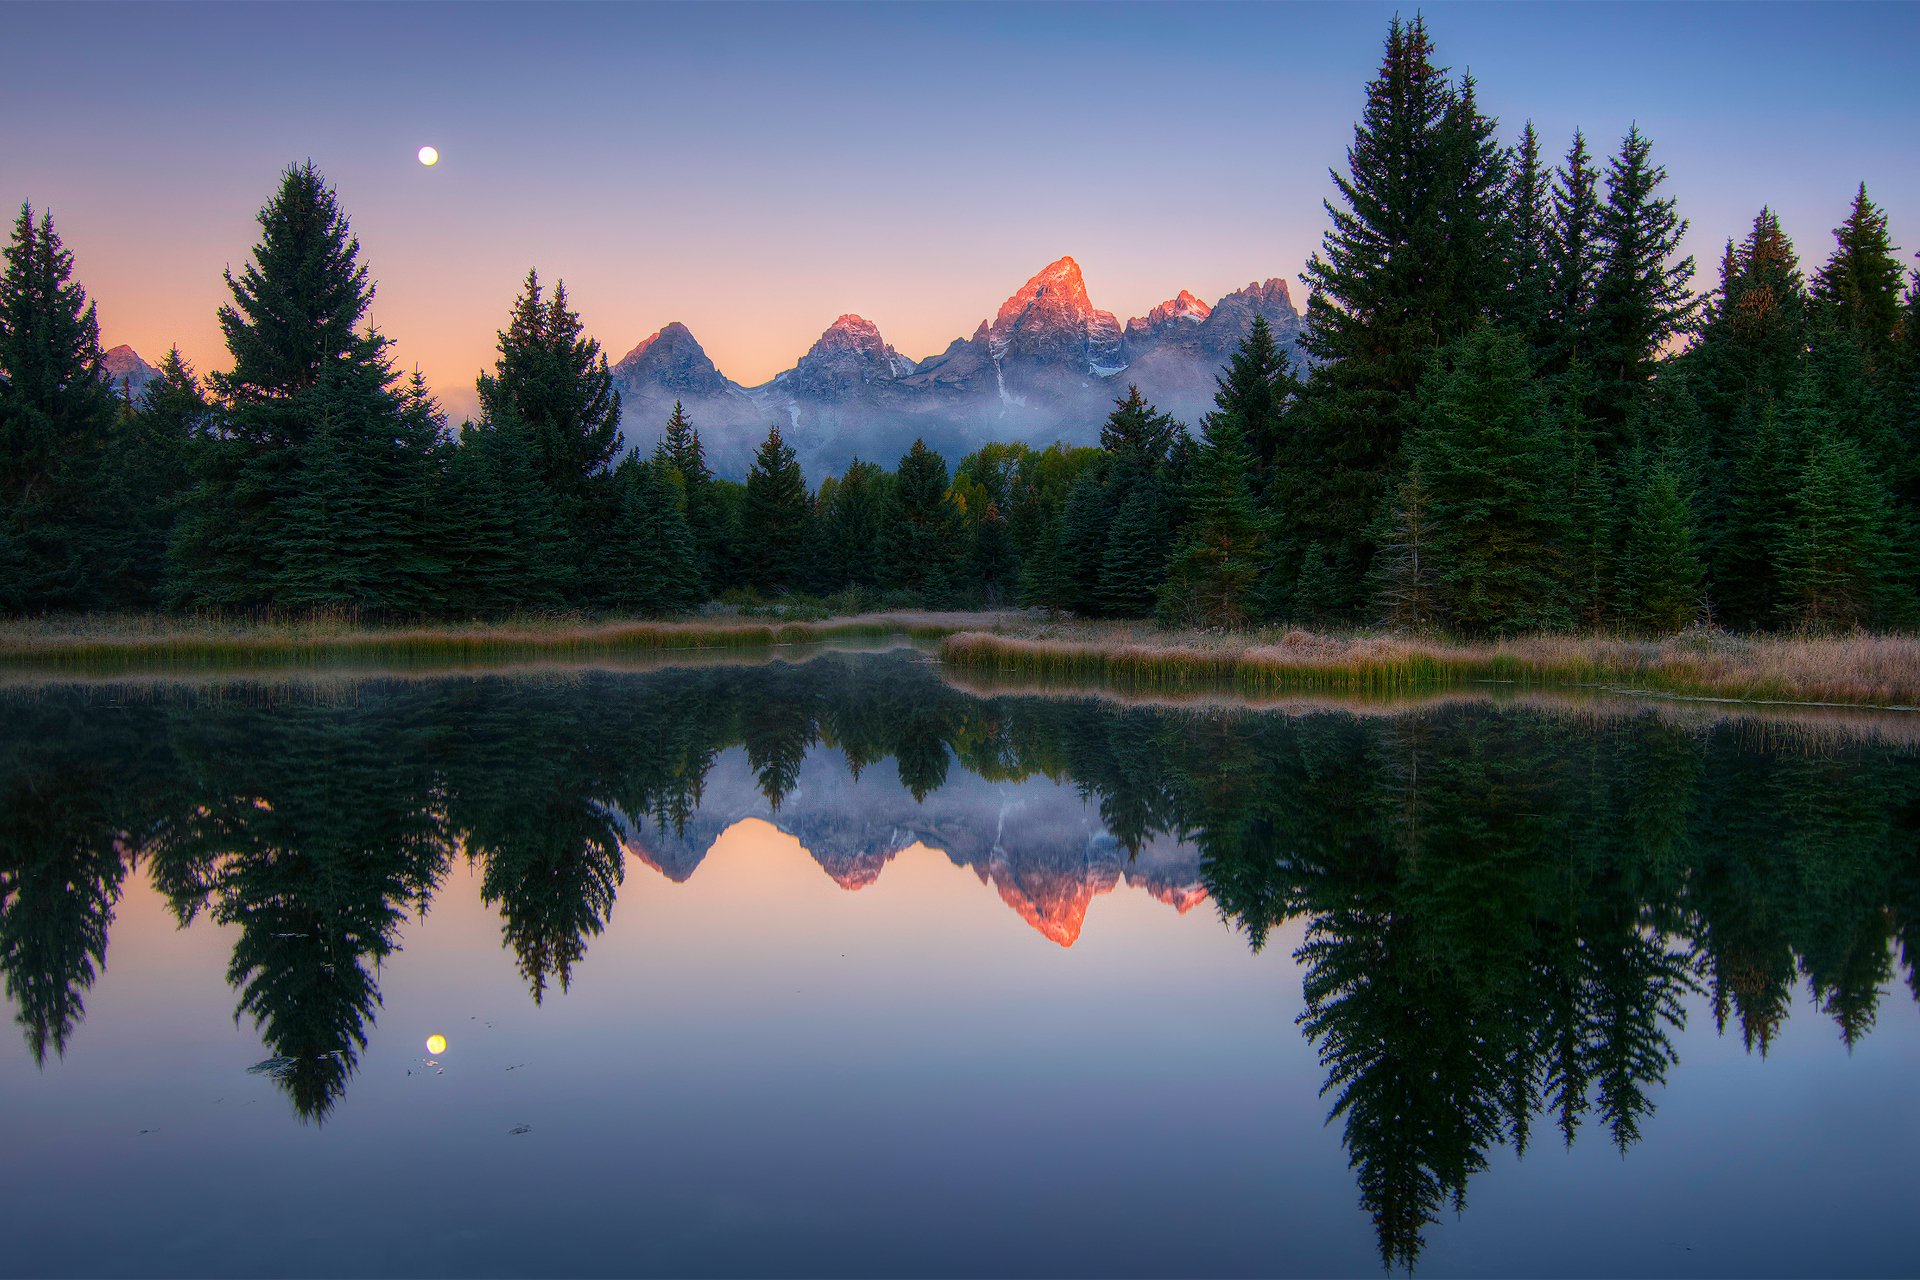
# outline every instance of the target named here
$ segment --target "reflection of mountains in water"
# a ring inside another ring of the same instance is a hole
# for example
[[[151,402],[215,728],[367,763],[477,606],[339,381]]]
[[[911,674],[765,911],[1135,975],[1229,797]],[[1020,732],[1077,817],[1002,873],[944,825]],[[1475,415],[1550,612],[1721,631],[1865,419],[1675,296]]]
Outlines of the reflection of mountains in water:
[[[918,842],[943,852],[955,865],[970,869],[1038,932],[1062,946],[1074,945],[1094,897],[1113,891],[1122,881],[1185,913],[1207,899],[1197,848],[1170,835],[1157,835],[1131,854],[1103,827],[1096,808],[1075,789],[1037,776],[1016,782],[994,782],[956,770],[941,788],[918,801],[891,771],[869,768],[855,775],[840,750],[816,746],[800,765],[797,783],[776,808],[768,801],[743,748],[722,752],[705,781],[700,807],[680,830],[620,816],[625,852],[676,882],[688,881],[725,830],[746,819],[759,817],[799,842],[838,886],[853,891],[872,885],[895,855]]]

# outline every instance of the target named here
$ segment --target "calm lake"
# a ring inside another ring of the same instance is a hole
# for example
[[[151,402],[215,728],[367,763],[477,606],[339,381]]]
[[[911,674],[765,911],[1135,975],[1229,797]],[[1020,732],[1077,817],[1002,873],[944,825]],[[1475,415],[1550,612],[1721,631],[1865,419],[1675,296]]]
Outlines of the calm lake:
[[[1378,1274],[1752,1275],[1913,1273],[1913,1189],[1920,1171],[1920,733],[1910,720],[1746,720],[1691,706],[1470,696],[1405,707],[1134,706],[1088,694],[961,690],[920,653],[902,650],[651,670],[25,685],[0,689],[0,962],[15,1032],[0,1044],[4,1274]]]

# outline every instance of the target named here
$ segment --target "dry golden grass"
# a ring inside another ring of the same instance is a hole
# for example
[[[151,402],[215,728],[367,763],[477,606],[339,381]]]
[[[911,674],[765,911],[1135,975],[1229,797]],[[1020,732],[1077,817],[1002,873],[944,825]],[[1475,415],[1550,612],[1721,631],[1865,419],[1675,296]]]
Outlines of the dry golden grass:
[[[1641,641],[1604,636],[1536,636],[1479,644],[1389,634],[1323,635],[1298,630],[1243,633],[1187,633],[1116,625],[1068,624],[964,632],[947,637],[940,648],[944,662],[961,669],[1063,680],[1097,680],[1125,689],[1150,691],[1224,684],[1248,695],[1303,690],[1394,696],[1416,690],[1492,680],[1537,686],[1597,686],[1696,697],[1912,709],[1920,707],[1920,635],[1743,637],[1699,631],[1660,641]]]
[[[106,675],[230,670],[312,665],[390,668],[473,667],[556,660],[574,662],[636,654],[697,650],[735,650],[896,637],[933,640],[967,628],[998,624],[1001,615],[973,613],[898,612],[851,616],[816,623],[724,619],[672,622],[544,620],[373,628],[339,616],[242,622],[212,618],[173,618],[145,615],[0,622],[0,666],[19,674],[42,672]]]

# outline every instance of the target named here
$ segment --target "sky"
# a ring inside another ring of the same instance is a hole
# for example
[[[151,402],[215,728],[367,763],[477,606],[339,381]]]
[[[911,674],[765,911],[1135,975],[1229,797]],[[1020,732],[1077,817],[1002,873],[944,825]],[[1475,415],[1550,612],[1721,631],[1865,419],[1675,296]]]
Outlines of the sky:
[[[214,313],[256,239],[255,217],[287,164],[312,159],[337,188],[379,288],[373,314],[404,368],[420,367],[455,416],[465,413],[527,268],[564,280],[586,326],[615,360],[669,320],[686,323],[725,374],[751,386],[788,367],[838,314],[863,314],[904,354],[919,359],[968,334],[1029,276],[1064,253],[1080,261],[1093,302],[1127,319],[1186,288],[1210,301],[1257,278],[1296,278],[1326,228],[1324,209],[1395,5],[1351,4],[782,5],[9,5],[7,75],[0,78],[0,206],[49,209],[100,312],[105,345],[130,344],[153,362],[175,343],[200,370],[227,366]],[[1483,104],[1510,140],[1530,117],[1556,157],[1578,126],[1604,156],[1634,121],[1652,138],[1708,285],[1724,242],[1769,204],[1811,264],[1825,258],[1855,187],[1864,180],[1908,254],[1920,246],[1920,101],[1907,78],[1920,35],[1920,4],[1437,4],[1423,6],[1441,63],[1475,75]],[[442,153],[431,170],[414,158],[422,144]]]

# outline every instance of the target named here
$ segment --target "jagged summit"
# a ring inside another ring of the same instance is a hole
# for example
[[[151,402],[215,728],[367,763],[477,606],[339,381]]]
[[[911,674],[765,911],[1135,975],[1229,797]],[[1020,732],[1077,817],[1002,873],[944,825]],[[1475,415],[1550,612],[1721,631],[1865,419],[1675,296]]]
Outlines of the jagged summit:
[[[1187,289],[1125,325],[1092,302],[1080,264],[1070,255],[1056,258],[1034,274],[970,334],[917,364],[890,346],[873,323],[854,313],[841,314],[790,368],[759,386],[743,388],[720,373],[683,324],[669,324],[613,366],[630,444],[650,448],[675,400],[681,400],[701,431],[710,465],[723,477],[742,478],[770,424],[778,421],[810,480],[841,472],[853,456],[891,461],[918,436],[953,462],[988,440],[1090,444],[1116,396],[1132,382],[1155,404],[1192,424],[1211,406],[1217,372],[1260,314],[1283,345],[1295,344],[1301,323],[1283,279],[1258,280],[1210,305]]]
[[[1148,324],[1154,325],[1174,320],[1190,321],[1195,323],[1204,322],[1213,311],[1210,306],[1184,288],[1176,297],[1160,304],[1152,309],[1146,318]]]
[[[104,353],[101,368],[101,377],[117,391],[124,385],[133,396],[138,397],[148,384],[160,376],[159,370],[145,361],[131,345],[121,344]]]
[[[651,386],[686,396],[708,396],[724,394],[738,387],[723,376],[685,325],[677,321],[670,323],[638,344],[612,367],[616,383],[632,386]]]

